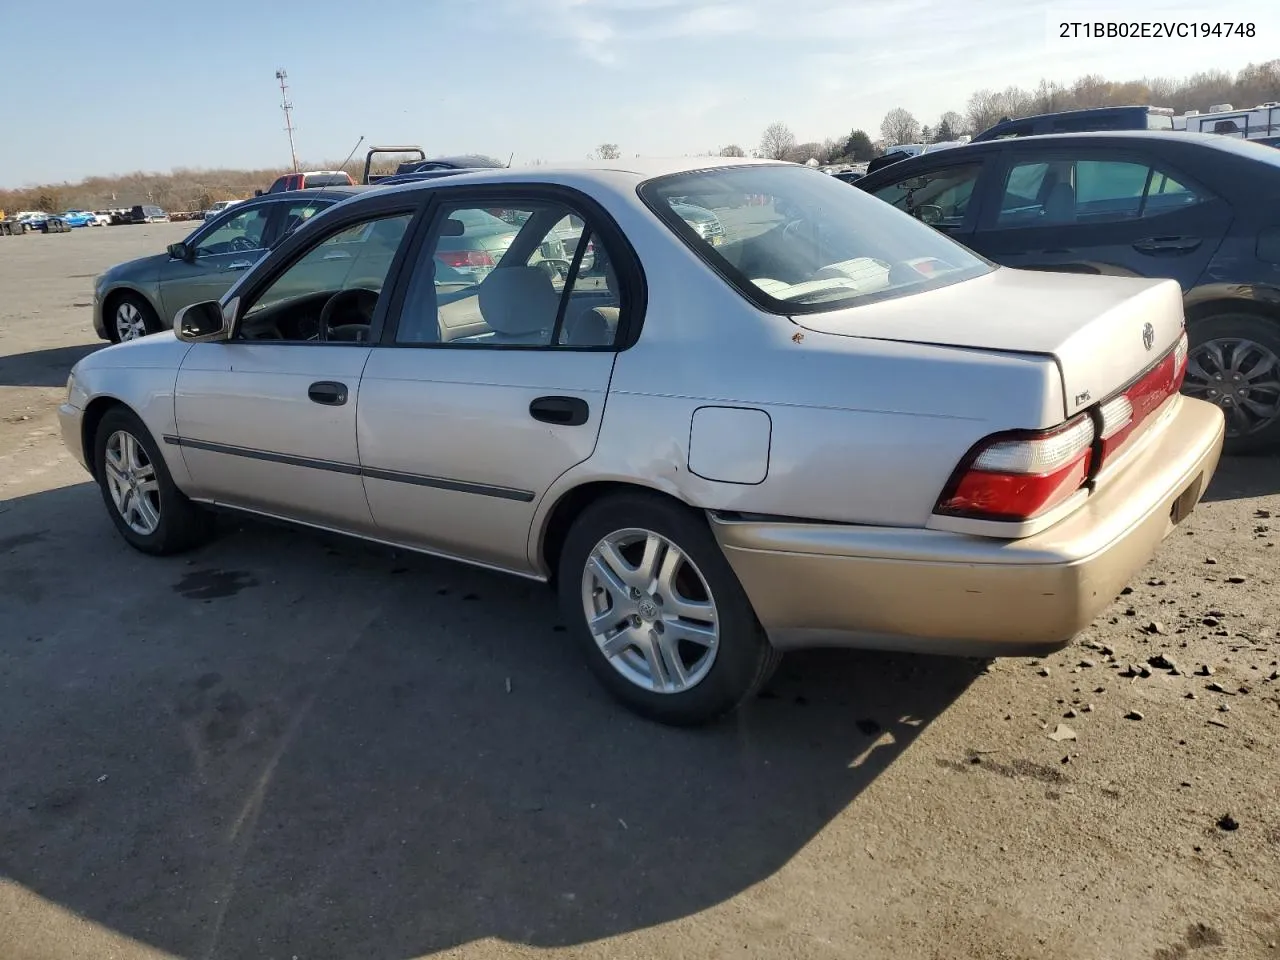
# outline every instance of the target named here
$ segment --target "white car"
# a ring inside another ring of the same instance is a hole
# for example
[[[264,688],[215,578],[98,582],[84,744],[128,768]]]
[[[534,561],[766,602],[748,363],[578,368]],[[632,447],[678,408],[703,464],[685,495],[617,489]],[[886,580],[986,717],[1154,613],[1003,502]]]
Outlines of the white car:
[[[212,219],[225,210],[232,206],[236,205],[241,200],[226,200],[216,202],[211,205],[208,210],[204,211],[204,219],[208,220]]]
[[[914,218],[821,172],[791,163],[702,159],[609,162],[610,169],[497,169],[364,192],[322,211],[250,267],[220,301],[185,306],[169,331],[94,352],[74,366],[60,415],[66,445],[97,478],[110,517],[126,541],[145,553],[171,554],[207,539],[211,506],[263,514],[553,583],[586,661],[613,694],[642,714],[669,723],[701,723],[736,707],[764,682],[784,649],[833,644],[968,655],[1023,654],[1059,648],[1098,614],[1195,506],[1218,465],[1225,423],[1218,407],[1178,394],[1188,361],[1180,290],[1176,282],[1016,271],[995,266]],[[475,210],[513,224],[514,235],[483,274],[437,270],[478,251],[458,245]],[[712,237],[685,217],[709,210],[723,229]]]

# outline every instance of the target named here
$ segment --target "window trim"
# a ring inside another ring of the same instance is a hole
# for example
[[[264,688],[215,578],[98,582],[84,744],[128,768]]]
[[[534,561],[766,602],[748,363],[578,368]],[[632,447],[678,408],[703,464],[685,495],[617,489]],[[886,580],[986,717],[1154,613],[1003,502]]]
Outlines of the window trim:
[[[666,202],[648,195],[655,185],[670,179],[705,173],[746,168],[750,166],[790,168],[796,165],[782,162],[773,162],[765,164],[724,166],[716,165],[668,174],[646,180],[637,186],[637,194],[649,211],[688,249],[731,290],[765,313],[775,316],[791,318],[797,316],[832,312],[900,298],[891,291],[861,296],[853,303],[838,301],[804,304],[779,300],[767,294],[723,257],[715,255],[715,248],[708,244],[674,212]],[[935,231],[993,271],[1000,266],[943,231]],[[977,276],[922,284],[915,291],[922,293],[967,281]],[[899,214],[911,217],[875,196],[870,188],[863,188],[869,201],[885,205]],[[910,217],[926,229],[932,229],[915,218]],[[918,159],[913,157],[898,162],[909,163]],[[819,176],[828,177],[816,171],[809,171]],[[897,163],[889,165],[898,170]],[[861,186],[862,180],[854,185]]]
[[[224,297],[224,301],[239,300],[235,319],[227,336],[228,343],[322,347],[372,347],[378,344],[385,328],[391,297],[380,295],[370,328],[370,338],[365,341],[241,340],[238,336],[246,312],[283,274],[314,249],[339,233],[359,223],[408,215],[410,219],[395,255],[392,259],[383,288],[383,294],[398,287],[407,252],[420,225],[427,200],[413,192],[372,197],[356,203],[328,221],[313,237],[307,236],[309,223],[295,231],[254,266],[245,278],[243,290],[235,285]],[[325,215],[343,202],[339,201],[315,216]]]
[[[621,352],[636,344],[643,324],[647,302],[646,276],[638,254],[615,219],[598,201],[580,190],[564,185],[524,181],[496,184],[453,185],[445,178],[431,180],[419,228],[404,249],[404,265],[387,306],[387,317],[376,345],[399,349],[426,349],[508,351],[550,351],[582,353]],[[559,203],[584,220],[584,234],[588,232],[603,243],[622,289],[620,318],[614,344],[599,346],[557,344],[559,324],[548,344],[501,344],[478,342],[397,342],[396,338],[407,295],[424,246],[438,239],[443,208],[487,208],[504,205],[514,206],[520,203]]]
[[[1203,198],[1202,203],[1223,202],[1221,194],[1206,187],[1200,178],[1186,174],[1183,167],[1141,150],[1091,144],[1074,146],[1061,144],[1034,144],[1034,149],[1007,148],[993,172],[992,202],[983,210],[975,229],[980,233],[992,233],[1016,230],[1065,229],[1143,222],[1147,198],[1145,187],[1138,217],[1120,220],[1059,224],[1027,225],[1002,225],[997,222],[1008,178],[1014,167],[1031,163],[1047,163],[1056,160],[1098,162],[1125,162],[1148,167],[1148,188],[1154,171],[1168,176]]]

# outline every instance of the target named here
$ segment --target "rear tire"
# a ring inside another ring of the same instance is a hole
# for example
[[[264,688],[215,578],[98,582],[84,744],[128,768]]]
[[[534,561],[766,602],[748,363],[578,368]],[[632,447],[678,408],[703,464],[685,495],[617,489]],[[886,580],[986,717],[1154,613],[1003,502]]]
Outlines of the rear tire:
[[[107,412],[101,419],[94,439],[93,456],[94,471],[105,505],[118,531],[132,547],[147,554],[167,555],[181,552],[204,544],[213,534],[213,517],[176,487],[155,441],[138,416],[126,408],[118,407]]]
[[[1204,318],[1189,325],[1189,363],[1183,393],[1212,402],[1222,408],[1226,417],[1227,437],[1224,449],[1227,454],[1251,453],[1280,446],[1280,323],[1251,313],[1224,313]]]
[[[610,496],[589,505],[573,523],[563,544],[558,567],[558,591],[570,630],[596,677],[617,700],[647,719],[674,726],[707,724],[737,708],[769,680],[781,657],[770,644],[738,580],[703,517],[683,505],[655,495],[637,492]]]

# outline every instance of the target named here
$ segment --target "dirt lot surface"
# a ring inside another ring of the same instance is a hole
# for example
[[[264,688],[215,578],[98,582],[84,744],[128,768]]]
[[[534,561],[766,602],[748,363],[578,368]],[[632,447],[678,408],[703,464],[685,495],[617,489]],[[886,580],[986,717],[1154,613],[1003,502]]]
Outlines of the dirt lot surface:
[[[68,235],[0,238],[0,958],[411,958],[420,956],[626,958],[1148,958],[1280,958],[1280,459],[1226,461],[1205,502],[1080,641],[1044,661],[975,662],[835,652],[791,656],[767,694],[728,724],[694,733],[652,727],[608,702],[565,643],[552,600],[536,584],[251,522],[229,522],[219,540],[191,557],[159,560],[133,553],[113,531],[96,489],[63,449],[54,416],[71,362],[95,348],[88,304],[93,275],[114,262],[162,249],[189,229],[179,224],[78,230]]]

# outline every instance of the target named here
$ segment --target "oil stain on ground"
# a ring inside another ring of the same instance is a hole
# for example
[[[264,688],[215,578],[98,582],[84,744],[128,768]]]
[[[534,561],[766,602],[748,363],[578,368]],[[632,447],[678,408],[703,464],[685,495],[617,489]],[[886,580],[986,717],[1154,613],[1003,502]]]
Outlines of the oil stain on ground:
[[[0,538],[0,553],[6,552],[24,546],[42,541],[49,530],[41,530],[23,533],[6,537]]]
[[[173,590],[188,599],[201,600],[219,599],[234,596],[244,589],[258,585],[257,578],[244,571],[202,570],[189,573],[173,586]]]

